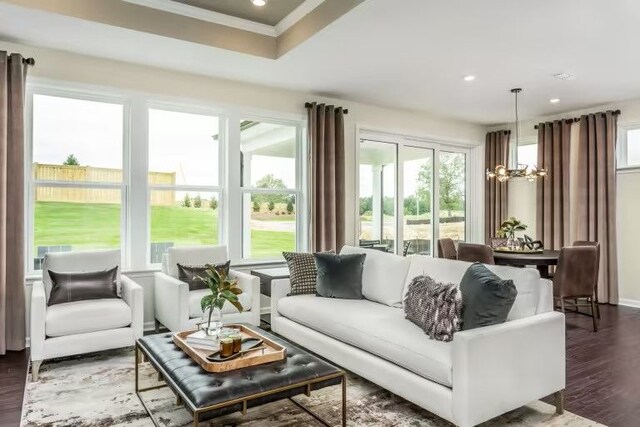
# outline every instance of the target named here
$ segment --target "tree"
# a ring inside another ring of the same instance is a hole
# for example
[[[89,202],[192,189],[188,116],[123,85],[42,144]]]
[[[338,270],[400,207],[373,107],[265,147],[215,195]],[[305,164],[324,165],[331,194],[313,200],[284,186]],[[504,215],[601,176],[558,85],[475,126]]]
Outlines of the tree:
[[[217,209],[218,205],[218,200],[213,197],[212,197],[209,202],[209,205],[210,209],[215,210]]]
[[[200,195],[199,194],[194,198],[193,202],[193,206],[196,208],[201,208],[202,206],[202,200]]]
[[[256,182],[256,187],[259,188],[272,189],[283,190],[287,188],[283,181],[279,178],[276,178],[273,174],[269,174],[264,176]],[[252,197],[252,201],[256,201],[259,203],[267,203],[271,202],[276,203],[286,203],[286,196],[282,194],[256,194]]]
[[[183,202],[183,207],[189,208],[190,206],[191,208],[191,199],[188,193],[186,193]]]
[[[439,189],[440,193],[440,209],[448,211],[448,216],[452,216],[452,210],[463,210],[464,206],[465,184],[465,164],[463,155],[455,154],[443,154],[440,160],[440,185]]]
[[[360,197],[359,203],[360,209],[359,207],[360,215],[363,215],[367,213],[371,213],[372,209],[372,197],[370,196],[368,197]]]
[[[67,158],[63,163],[63,165],[70,166],[78,166],[80,165],[78,160],[75,156],[74,154],[69,154]]]
[[[294,210],[294,206],[292,200],[290,199],[287,201],[286,210],[288,214],[292,214]]]
[[[253,212],[257,212],[256,213],[260,211],[260,203],[258,201],[254,200],[253,203]]]
[[[271,213],[273,211],[275,207],[275,204],[272,200],[268,202],[268,209]]]

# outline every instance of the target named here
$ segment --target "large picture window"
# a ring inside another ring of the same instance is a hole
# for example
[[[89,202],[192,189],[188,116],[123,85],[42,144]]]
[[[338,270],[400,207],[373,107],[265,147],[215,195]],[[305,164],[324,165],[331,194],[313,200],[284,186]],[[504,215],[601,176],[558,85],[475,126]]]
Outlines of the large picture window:
[[[123,207],[126,182],[123,171],[125,105],[121,102],[104,99],[83,99],[63,94],[43,94],[34,94],[32,101],[32,153],[29,219],[32,223],[33,232],[29,235],[28,256],[30,269],[40,269],[43,256],[48,252],[120,247],[123,239]]]

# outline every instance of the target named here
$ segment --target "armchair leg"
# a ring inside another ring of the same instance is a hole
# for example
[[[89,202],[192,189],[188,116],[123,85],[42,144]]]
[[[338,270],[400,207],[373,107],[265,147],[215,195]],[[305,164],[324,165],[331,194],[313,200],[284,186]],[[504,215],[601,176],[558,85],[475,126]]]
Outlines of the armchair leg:
[[[560,391],[554,393],[554,398],[556,409],[556,413],[560,415],[564,413],[564,390],[560,390]]]
[[[42,363],[42,359],[37,361],[31,361],[31,363],[32,381],[38,381],[39,370]]]

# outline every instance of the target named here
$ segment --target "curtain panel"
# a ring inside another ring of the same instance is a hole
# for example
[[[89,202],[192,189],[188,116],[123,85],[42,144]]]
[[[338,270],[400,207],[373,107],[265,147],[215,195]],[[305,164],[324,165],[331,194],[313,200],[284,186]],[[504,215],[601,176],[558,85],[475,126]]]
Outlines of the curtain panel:
[[[0,354],[4,354],[8,351],[24,350],[26,333],[25,318],[25,303],[24,214],[24,128],[25,84],[28,65],[33,64],[33,60],[26,60],[19,54],[10,54],[0,50],[0,326]]]
[[[490,239],[495,236],[497,230],[503,221],[507,219],[508,215],[508,182],[502,183],[495,179],[485,181],[485,241],[489,242]],[[510,131],[506,130],[487,132],[485,146],[485,169],[493,170],[499,165],[508,166],[509,150]]]
[[[617,115],[613,110],[599,113],[584,115],[580,117],[580,133],[578,141],[576,197],[577,203],[575,210],[577,240],[596,241],[601,244],[601,254],[599,274],[598,295],[598,302],[618,304],[618,273],[616,221],[616,152],[617,130]]]
[[[315,252],[332,250],[339,251],[345,242],[345,163],[344,118],[345,111],[337,106],[314,103],[307,104],[308,122],[308,139],[310,146],[310,213],[311,219],[310,236],[311,250]]]
[[[547,249],[559,250],[564,246],[571,245],[570,237],[571,231],[571,215],[570,204],[571,200],[570,187],[571,167],[570,163],[571,151],[571,132],[572,120],[557,120],[552,122],[540,123],[538,127],[538,165],[548,170],[547,177],[537,180],[536,223],[537,239],[542,240]]]

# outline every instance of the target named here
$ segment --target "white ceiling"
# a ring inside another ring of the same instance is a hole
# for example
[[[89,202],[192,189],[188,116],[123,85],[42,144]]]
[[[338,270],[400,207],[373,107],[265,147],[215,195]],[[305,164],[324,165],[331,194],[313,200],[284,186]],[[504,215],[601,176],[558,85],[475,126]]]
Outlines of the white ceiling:
[[[370,104],[435,113],[483,124],[501,123],[513,119],[513,99],[508,89],[519,86],[524,88],[521,99],[521,118],[558,113],[613,101],[640,97],[640,50],[636,45],[640,37],[640,0],[603,0],[367,0],[278,60],[267,59],[26,9],[0,3],[0,39],[72,51],[92,55],[274,86],[312,92]],[[559,72],[570,72],[578,77],[573,81],[561,81],[552,76]],[[466,74],[476,74],[476,80],[468,84],[461,79]],[[561,98],[560,104],[552,105],[548,99]]]

